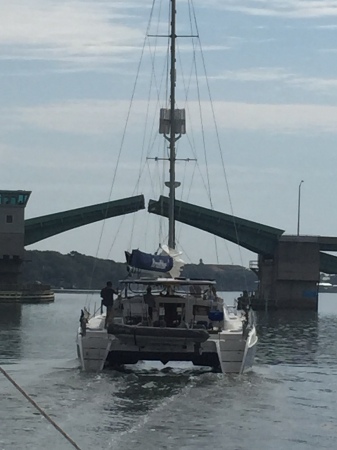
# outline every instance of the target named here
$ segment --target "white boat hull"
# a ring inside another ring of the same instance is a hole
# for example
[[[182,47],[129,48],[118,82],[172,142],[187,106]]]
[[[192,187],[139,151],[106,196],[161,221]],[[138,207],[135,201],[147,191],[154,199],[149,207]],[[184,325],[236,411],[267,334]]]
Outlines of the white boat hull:
[[[112,338],[108,334],[104,328],[99,328],[95,330],[88,330],[83,336],[83,330],[79,326],[77,337],[77,353],[80,360],[82,369],[89,372],[99,372],[103,369],[110,350]]]
[[[190,361],[195,365],[215,367],[223,373],[233,373],[240,374],[252,367],[256,350],[257,338],[254,326],[244,339],[242,332],[224,331],[217,333],[211,334],[208,340],[202,343],[196,343],[167,338],[166,342],[143,338],[136,345],[129,341],[124,341],[108,333],[102,325],[104,321],[104,316],[100,320],[94,318],[99,325],[97,329],[87,328],[85,335],[81,334],[82,330],[79,328],[77,339],[78,354],[83,371],[100,372],[106,365],[115,366],[126,364],[133,364],[143,360],[161,361],[164,365],[170,361]]]

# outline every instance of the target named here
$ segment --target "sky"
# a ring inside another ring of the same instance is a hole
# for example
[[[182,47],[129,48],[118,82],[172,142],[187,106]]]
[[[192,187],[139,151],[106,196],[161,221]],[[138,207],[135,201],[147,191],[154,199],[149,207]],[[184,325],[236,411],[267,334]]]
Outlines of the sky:
[[[298,197],[301,192],[300,234],[336,236],[337,230],[337,211],[334,207],[337,191],[336,167],[337,163],[337,0],[177,0],[177,21],[177,43],[177,107],[186,108],[187,132],[177,143],[177,179],[183,183],[176,193],[178,199],[285,230],[285,234],[296,234],[298,222]],[[0,0],[0,158],[1,189],[32,190],[25,214],[26,219],[144,193],[146,201],[168,194],[162,183],[169,178],[167,164],[146,158],[165,157],[167,144],[158,133],[158,107],[165,107],[165,87],[167,38],[146,37],[146,33],[167,35],[168,0],[10,0]],[[65,254],[73,251],[124,262],[124,251],[134,248],[153,253],[167,238],[167,221],[141,210],[135,214],[81,227],[28,246],[28,250],[54,250]],[[177,223],[177,245],[185,262],[196,262],[249,265],[256,255],[199,230]],[[190,38],[189,34],[199,34],[199,40]]]

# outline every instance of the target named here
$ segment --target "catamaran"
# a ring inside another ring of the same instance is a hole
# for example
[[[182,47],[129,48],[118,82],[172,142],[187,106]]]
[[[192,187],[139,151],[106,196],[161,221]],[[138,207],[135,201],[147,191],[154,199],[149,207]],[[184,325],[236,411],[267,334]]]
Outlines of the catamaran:
[[[168,240],[167,245],[162,245],[159,254],[149,254],[136,250],[126,254],[128,267],[162,273],[160,277],[139,277],[129,276],[120,282],[119,294],[114,304],[113,312],[106,322],[106,313],[95,313],[91,316],[87,310],[82,311],[77,337],[77,349],[82,368],[86,371],[100,371],[107,367],[117,367],[127,364],[134,364],[140,361],[160,361],[164,364],[174,361],[188,361],[199,366],[208,366],[223,373],[235,373],[240,374],[252,367],[258,339],[254,322],[253,312],[248,309],[240,310],[228,306],[217,292],[214,280],[182,278],[180,274],[183,263],[180,252],[176,248],[175,225],[175,190],[179,185],[175,178],[176,142],[186,131],[185,109],[176,109],[176,0],[170,0],[170,100],[169,108],[160,110],[160,122],[159,131],[169,143],[169,180],[166,184],[169,189]]]

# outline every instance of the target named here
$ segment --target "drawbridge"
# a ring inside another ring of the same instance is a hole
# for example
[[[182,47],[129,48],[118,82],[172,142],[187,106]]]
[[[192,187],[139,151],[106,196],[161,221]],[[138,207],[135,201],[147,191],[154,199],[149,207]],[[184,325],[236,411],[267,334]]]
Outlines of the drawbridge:
[[[75,228],[114,217],[129,214],[145,208],[145,201],[143,195],[132,197],[84,207],[52,214],[24,220],[24,246],[29,245],[53,236]]]
[[[237,244],[258,255],[258,264],[255,269],[259,279],[259,294],[263,301],[273,301],[277,307],[292,308],[317,309],[318,297],[318,285],[320,273],[337,274],[337,257],[327,253],[337,251],[337,237],[319,236],[286,236],[283,230],[188,203],[175,200],[175,217],[177,221],[204,231]],[[24,257],[24,247],[72,229],[103,220],[136,212],[145,209],[145,201],[143,195],[135,196],[24,220],[24,211],[31,192],[25,191],[0,191],[0,247],[2,251],[0,255],[0,282],[16,284],[20,271],[20,267]],[[169,201],[167,197],[161,196],[157,201],[149,200],[148,213],[168,217]]]
[[[279,242],[297,240],[297,236],[285,236],[283,230],[224,213],[216,211],[181,201],[175,200],[175,217],[177,221],[204,231],[229,241],[266,258],[273,258]],[[27,246],[66,231],[99,221],[136,212],[145,209],[145,200],[143,195],[131,197],[42,216],[24,220],[24,245]],[[314,236],[309,238],[317,242],[320,252],[320,271],[329,274],[337,274],[337,257],[323,252],[324,251],[337,251],[337,237]],[[158,201],[150,200],[148,206],[148,212],[168,218],[169,201],[167,197],[161,196]]]

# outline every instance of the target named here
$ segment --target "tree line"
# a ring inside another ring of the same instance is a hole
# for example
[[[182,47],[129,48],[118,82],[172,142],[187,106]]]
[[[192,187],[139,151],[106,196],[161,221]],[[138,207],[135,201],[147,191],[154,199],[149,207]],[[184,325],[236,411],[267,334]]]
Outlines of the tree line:
[[[92,257],[73,251],[65,255],[54,251],[40,251],[34,250],[25,252],[25,261],[22,266],[22,273],[21,278],[24,283],[36,283],[48,284],[55,289],[101,289],[109,279],[117,288],[119,280],[123,280],[129,276],[128,266],[124,263]],[[221,291],[228,291],[255,290],[257,278],[255,274],[248,269],[238,265],[227,265],[205,264],[200,260],[199,264],[185,264],[181,276],[188,278],[202,278],[215,280],[217,284],[217,289]],[[149,276],[148,272],[134,274],[138,276]]]

